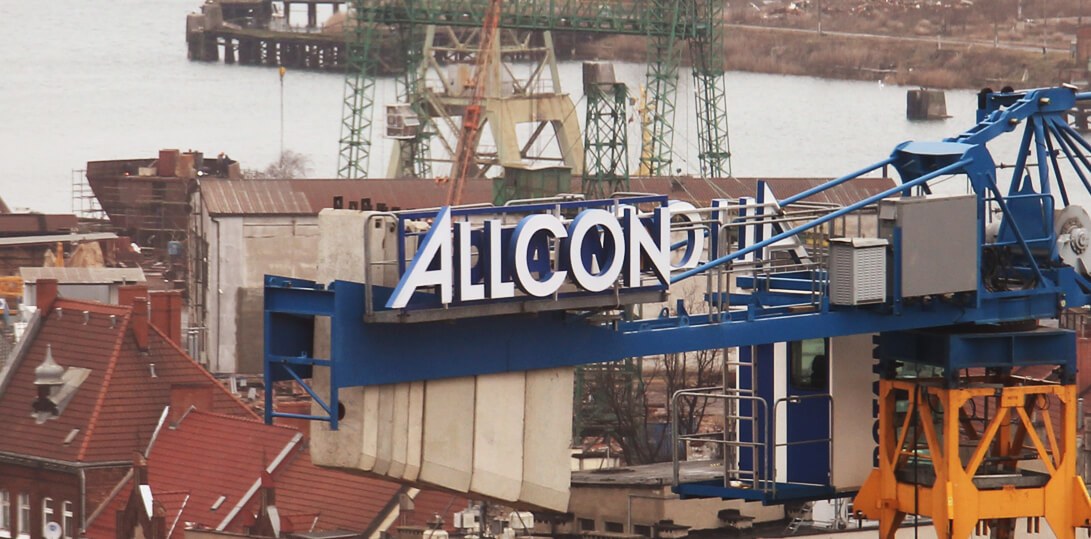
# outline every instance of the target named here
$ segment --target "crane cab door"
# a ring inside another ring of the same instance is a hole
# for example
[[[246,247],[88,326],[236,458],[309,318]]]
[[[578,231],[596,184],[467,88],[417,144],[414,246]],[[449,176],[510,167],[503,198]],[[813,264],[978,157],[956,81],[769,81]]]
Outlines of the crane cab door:
[[[740,348],[738,366],[735,377],[736,387],[745,392],[751,391],[759,400],[740,399],[737,406],[738,414],[734,427],[741,442],[758,442],[762,447],[754,451],[740,449],[737,456],[739,470],[751,471],[759,478],[773,479],[778,483],[830,484],[830,445],[829,348],[827,339],[808,340]]]
[[[830,419],[831,413],[829,343],[828,339],[810,339],[786,343],[787,369],[785,396],[777,405],[777,425],[786,425],[776,433],[778,444],[777,457],[786,459],[786,467],[777,466],[778,471],[783,469],[787,472],[779,475],[778,480],[790,483],[830,484]]]

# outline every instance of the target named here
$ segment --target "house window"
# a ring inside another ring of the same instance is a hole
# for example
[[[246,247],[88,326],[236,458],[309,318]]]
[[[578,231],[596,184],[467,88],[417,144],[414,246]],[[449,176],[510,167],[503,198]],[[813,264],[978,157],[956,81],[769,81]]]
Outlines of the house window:
[[[0,537],[11,537],[11,507],[10,492],[4,489],[0,491]]]
[[[592,519],[588,519],[580,518],[579,520],[578,518],[579,528],[580,531],[595,531],[595,521]]]
[[[73,504],[69,501],[63,501],[63,529],[64,537],[68,539],[73,537],[74,521]]]
[[[30,531],[30,519],[31,513],[30,498],[29,494],[23,493],[18,494],[18,508],[17,531],[19,536],[24,537],[29,537]]]
[[[829,361],[827,341],[823,339],[809,339],[790,343],[790,363],[791,385],[797,389],[825,392],[829,391]]]
[[[614,522],[606,521],[605,524],[605,531],[613,533],[624,533],[624,527],[622,523],[618,522]]]
[[[46,525],[53,520],[54,509],[53,506],[53,498],[47,497],[42,499],[42,532],[44,537],[46,534]]]

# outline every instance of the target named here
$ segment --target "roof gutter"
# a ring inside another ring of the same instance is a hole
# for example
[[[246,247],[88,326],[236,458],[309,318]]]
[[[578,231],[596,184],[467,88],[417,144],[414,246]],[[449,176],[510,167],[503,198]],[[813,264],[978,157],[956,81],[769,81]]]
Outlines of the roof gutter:
[[[226,527],[238,514],[258,490],[261,486],[262,478],[259,476],[255,481],[247,492],[242,496],[238,502],[220,524],[216,527],[216,531],[224,531]],[[297,432],[290,441],[267,467],[265,471],[267,473],[272,474],[287,457],[298,444],[303,437],[302,433]]]
[[[104,461],[100,462],[86,463],[66,461],[44,457],[22,455],[4,451],[0,451],[0,461],[16,464],[44,464],[49,467],[66,471],[121,467],[132,466],[133,460]]]

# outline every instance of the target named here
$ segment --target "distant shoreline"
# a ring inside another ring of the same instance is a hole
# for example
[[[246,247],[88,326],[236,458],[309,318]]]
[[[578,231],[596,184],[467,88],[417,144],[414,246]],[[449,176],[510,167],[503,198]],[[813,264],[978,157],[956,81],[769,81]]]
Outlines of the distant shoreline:
[[[848,80],[881,81],[887,84],[949,89],[967,89],[1052,86],[1067,81],[1065,75],[1073,69],[1074,62],[1068,53],[1051,50],[1046,52],[1000,48],[980,44],[944,43],[942,39],[913,41],[894,38],[856,37],[808,32],[732,27],[725,32],[725,66],[727,70]],[[573,58],[628,61],[645,61],[644,39],[634,36],[611,36],[603,39],[579,44]]]

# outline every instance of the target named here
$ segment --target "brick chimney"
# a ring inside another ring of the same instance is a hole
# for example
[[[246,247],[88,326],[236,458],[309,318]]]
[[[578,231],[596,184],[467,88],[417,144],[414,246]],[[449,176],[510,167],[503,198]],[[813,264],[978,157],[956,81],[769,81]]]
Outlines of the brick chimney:
[[[143,455],[138,452],[136,452],[134,456],[134,462],[133,466],[134,476],[134,483],[137,485],[148,485],[147,466],[147,462]]]
[[[148,349],[149,331],[149,316],[148,299],[145,297],[138,297],[133,299],[132,304],[133,310],[131,320],[131,327],[138,346],[142,350]]]
[[[148,298],[148,290],[146,286],[140,285],[124,285],[119,287],[118,288],[118,304],[124,306],[128,306],[132,305],[135,298],[141,297]]]
[[[168,423],[174,425],[184,416],[191,407],[204,411],[213,411],[214,386],[207,384],[177,384],[170,387],[170,411]]]
[[[170,291],[158,291],[150,293],[151,311],[151,324],[166,334],[167,338],[177,345],[182,346],[181,314],[182,310],[182,293],[179,289]]]
[[[38,279],[35,284],[36,298],[36,306],[43,315],[48,312],[58,295],[58,281],[55,279]]]

